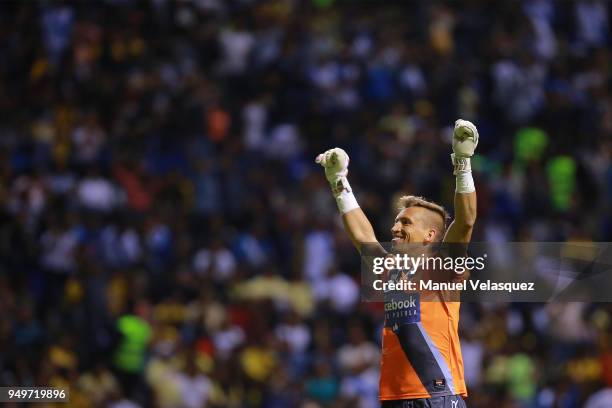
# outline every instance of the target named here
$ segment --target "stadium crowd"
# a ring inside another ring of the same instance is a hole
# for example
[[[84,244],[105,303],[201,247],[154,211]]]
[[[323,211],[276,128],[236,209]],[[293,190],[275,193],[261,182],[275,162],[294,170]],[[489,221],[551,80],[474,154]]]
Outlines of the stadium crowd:
[[[387,239],[398,194],[415,193],[452,207],[454,187],[449,155],[452,124],[459,117],[476,122],[482,137],[474,163],[479,205],[474,242],[612,240],[612,125],[610,3],[596,0],[354,2],[338,0],[249,1],[245,0],[151,1],[110,0],[94,2],[44,1],[0,4],[0,385],[48,385],[70,388],[71,407],[377,407],[381,304],[359,302],[359,257],[345,235],[322,171],[313,161],[317,153],[338,145],[351,154],[350,181],[380,240]],[[470,407],[600,408],[612,401],[612,325],[610,304],[467,303],[462,306],[461,336]]]

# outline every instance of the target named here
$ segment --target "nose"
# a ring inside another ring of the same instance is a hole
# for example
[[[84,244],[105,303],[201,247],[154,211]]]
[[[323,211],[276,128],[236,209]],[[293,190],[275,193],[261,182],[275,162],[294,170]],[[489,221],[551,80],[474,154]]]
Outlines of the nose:
[[[391,229],[391,231],[393,234],[398,233],[401,229],[400,224],[401,223],[397,222],[395,223],[394,223]]]

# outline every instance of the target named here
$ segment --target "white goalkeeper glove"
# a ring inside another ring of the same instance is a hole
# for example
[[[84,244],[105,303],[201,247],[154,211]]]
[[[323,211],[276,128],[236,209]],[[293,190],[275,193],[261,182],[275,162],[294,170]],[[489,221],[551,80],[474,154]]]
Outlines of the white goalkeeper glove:
[[[471,173],[471,162],[470,158],[473,154],[478,144],[479,136],[476,126],[472,122],[460,119],[455,121],[452,144],[453,154],[451,154],[451,159],[454,169],[453,173],[456,177],[456,192],[461,193],[470,193],[475,191],[474,182]]]
[[[348,154],[342,148],[333,148],[317,156],[315,162],[320,164],[324,167],[326,178],[331,186],[332,192],[336,200],[339,209],[342,214],[359,207],[347,178],[349,161],[350,161]]]
[[[478,145],[479,135],[475,125],[469,121],[458,119],[455,123],[453,134],[452,149],[457,157],[469,157],[473,156],[475,149]]]

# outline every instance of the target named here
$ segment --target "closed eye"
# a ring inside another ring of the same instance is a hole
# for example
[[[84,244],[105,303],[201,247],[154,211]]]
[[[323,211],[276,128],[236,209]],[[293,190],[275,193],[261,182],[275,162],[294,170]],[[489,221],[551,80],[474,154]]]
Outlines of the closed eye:
[[[397,221],[395,222],[399,222],[403,225],[408,225],[412,224],[412,221],[408,218],[403,217],[395,220]]]

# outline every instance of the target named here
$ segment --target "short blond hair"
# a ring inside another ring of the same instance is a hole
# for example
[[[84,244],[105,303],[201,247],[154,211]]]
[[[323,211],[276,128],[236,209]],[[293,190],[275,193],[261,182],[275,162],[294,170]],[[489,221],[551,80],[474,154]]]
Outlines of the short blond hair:
[[[410,195],[400,197],[398,203],[399,205],[398,210],[402,210],[407,208],[416,207],[420,207],[425,208],[439,215],[442,219],[442,223],[436,226],[440,229],[439,239],[441,240],[444,233],[450,217],[448,213],[445,208],[440,205],[433,202],[429,201],[422,197]]]

